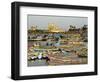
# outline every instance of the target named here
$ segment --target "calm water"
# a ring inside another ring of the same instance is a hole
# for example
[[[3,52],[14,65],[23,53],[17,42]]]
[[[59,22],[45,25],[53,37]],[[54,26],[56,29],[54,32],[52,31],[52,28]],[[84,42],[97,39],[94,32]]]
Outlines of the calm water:
[[[45,61],[47,60],[36,60],[34,61],[28,61],[28,66],[47,66],[49,64]]]

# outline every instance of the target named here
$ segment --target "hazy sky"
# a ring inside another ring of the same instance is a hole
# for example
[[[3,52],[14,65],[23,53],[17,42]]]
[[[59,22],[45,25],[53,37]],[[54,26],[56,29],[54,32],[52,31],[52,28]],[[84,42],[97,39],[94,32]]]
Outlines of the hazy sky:
[[[37,25],[38,27],[38,29],[47,29],[48,23],[53,23],[60,27],[60,28],[65,29],[67,30],[69,27],[69,25],[74,25],[78,28],[81,28],[84,24],[87,25],[88,25],[88,18],[86,17],[76,17],[62,16],[53,16],[39,15],[28,15],[28,21],[27,19],[28,23],[28,28],[29,28],[33,25]]]

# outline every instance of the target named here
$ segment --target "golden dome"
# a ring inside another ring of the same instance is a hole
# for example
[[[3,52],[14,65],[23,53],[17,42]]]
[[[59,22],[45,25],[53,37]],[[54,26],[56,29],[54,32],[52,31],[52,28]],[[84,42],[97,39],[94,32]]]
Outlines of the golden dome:
[[[59,28],[56,24],[52,23],[49,23],[48,26],[48,30],[51,32],[63,32],[63,30]]]

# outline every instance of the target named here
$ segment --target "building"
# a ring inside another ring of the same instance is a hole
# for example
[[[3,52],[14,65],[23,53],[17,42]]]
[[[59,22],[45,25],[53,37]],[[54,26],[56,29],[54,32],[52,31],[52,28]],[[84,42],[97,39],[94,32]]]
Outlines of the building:
[[[30,30],[34,30],[33,31],[37,29],[37,26],[33,25],[34,26],[31,26]]]
[[[51,32],[65,32],[63,30],[59,28],[56,24],[52,23],[49,23],[48,26],[48,31]]]

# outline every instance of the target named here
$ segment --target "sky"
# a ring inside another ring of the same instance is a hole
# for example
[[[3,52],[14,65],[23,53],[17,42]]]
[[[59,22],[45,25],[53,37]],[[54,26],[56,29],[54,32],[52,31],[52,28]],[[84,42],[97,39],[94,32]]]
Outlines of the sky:
[[[36,25],[38,29],[47,29],[48,25],[48,23],[53,23],[57,25],[58,27],[59,25],[59,28],[66,30],[68,30],[70,25],[73,25],[77,27],[75,28],[80,28],[84,25],[88,25],[88,18],[86,17],[76,17],[72,16],[74,17],[68,16],[55,16],[47,15],[49,16],[45,15],[28,15],[27,18],[27,22],[28,28],[31,28],[32,25]]]

